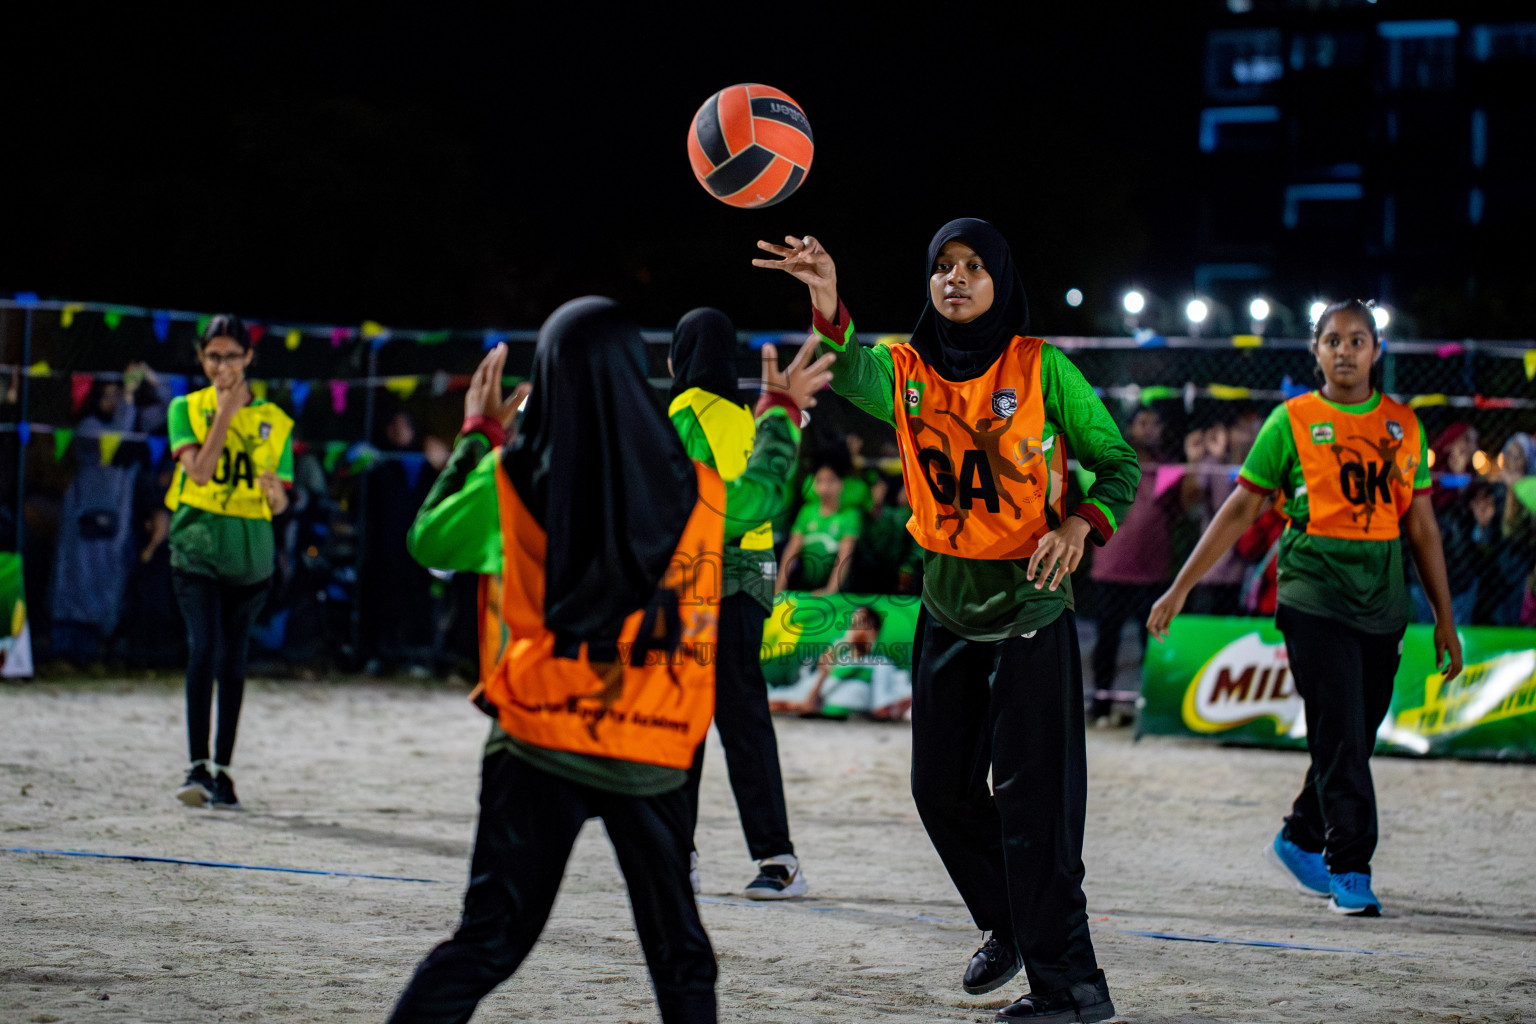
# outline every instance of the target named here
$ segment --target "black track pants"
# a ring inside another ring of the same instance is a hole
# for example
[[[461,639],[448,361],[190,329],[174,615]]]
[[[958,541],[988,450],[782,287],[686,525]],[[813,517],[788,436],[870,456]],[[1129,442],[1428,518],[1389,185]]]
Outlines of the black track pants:
[[[265,601],[269,580],[248,586],[232,586],[201,575],[175,571],[172,578],[174,592],[186,626],[189,650],[186,683],[187,719],[190,761],[209,759],[209,737],[215,676],[218,684],[218,725],[213,761],[222,766],[231,766],[243,696],[250,630]]]
[[[700,921],[688,877],[689,813],[682,788],[652,797],[623,796],[587,787],[547,773],[505,750],[487,755],[483,767],[479,822],[461,923],[453,936],[433,949],[417,969],[389,1019],[392,1024],[460,1024],[469,1020],[479,1000],[515,972],[536,943],[554,904],[570,851],[585,820],[601,816],[627,884],[637,930],[664,1024],[713,1024],[717,1020],[714,988],[717,970],[712,948]]]
[[[1055,992],[1091,975],[1097,968],[1086,917],[1082,853],[1086,798],[1086,768],[1081,669],[1074,615],[1068,611],[1033,635],[992,642],[965,641],[922,610],[917,627],[914,666],[912,790],[925,828],[979,928],[1016,941],[1033,992]]]
[[[760,662],[760,649],[767,612],[749,596],[741,592],[721,600],[716,677],[715,725],[724,749],[728,772],[751,857],[756,861],[795,851],[790,836],[776,737],[767,699],[767,689]],[[690,835],[696,822],[704,746],[701,742],[686,784],[691,807]]]
[[[1287,836],[1305,850],[1324,853],[1330,873],[1368,872],[1378,838],[1376,803],[1369,762],[1378,730],[1390,706],[1393,682],[1401,657],[1402,630],[1389,634],[1362,633],[1333,619],[1307,614],[1282,604],[1277,607],[1276,624],[1284,635],[1293,682],[1304,703],[1310,764],[1303,787],[1286,822]]]

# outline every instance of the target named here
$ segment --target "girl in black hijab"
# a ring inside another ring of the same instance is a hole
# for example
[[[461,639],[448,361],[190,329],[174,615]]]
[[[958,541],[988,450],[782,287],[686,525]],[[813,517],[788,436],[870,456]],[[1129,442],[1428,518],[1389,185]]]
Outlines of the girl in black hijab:
[[[601,817],[620,864],[664,1024],[714,1024],[716,964],[688,882],[691,814],[682,783],[711,708],[719,570],[698,562],[720,554],[729,531],[725,489],[715,470],[691,460],[645,382],[643,338],[627,314],[612,300],[586,297],[561,306],[541,329],[520,437],[483,457],[457,494],[453,514],[416,520],[412,550],[460,550],[476,569],[481,552],[502,550],[502,579],[481,626],[501,633],[500,653],[477,689],[477,703],[496,717],[485,751],[477,832],[463,916],[455,935],[426,956],[389,1018],[394,1022],[465,1022],[485,995],[514,972],[534,946],[550,913],[570,850],[587,818]],[[770,346],[765,353],[762,417],[798,424],[801,408],[828,379],[826,357],[815,363],[808,345],[782,374]],[[488,356],[466,396],[465,433],[499,434],[484,422],[492,411],[504,429],[513,416],[500,391],[501,349]],[[779,485],[772,468],[753,463],[742,476],[765,490]]]
[[[1086,781],[1082,677],[1069,579],[1089,539],[1102,545],[1134,497],[1140,469],[1107,409],[1061,351],[1025,333],[1029,313],[1020,277],[1003,235],[983,220],[951,220],[932,237],[925,256],[925,306],[908,342],[862,347],[838,291],[836,266],[814,236],[757,245],[777,259],[754,259],[754,265],[786,271],[809,286],[817,334],[839,354],[832,388],[896,428],[912,515],[907,528],[924,551],[923,593],[913,652],[913,794],[926,830],[980,930],[991,933],[963,972],[962,987],[972,994],[994,991],[1025,969],[1030,991],[997,1013],[1003,1021],[1100,1021],[1115,1012],[1091,943],[1082,888]],[[1069,510],[1063,500],[1067,452],[1097,476],[1084,501]]]
[[[806,894],[808,885],[791,840],[775,734],[759,657],[764,625],[773,603],[775,565],[770,520],[783,511],[783,488],[757,496],[732,495],[724,559],[724,589],[720,609],[720,656],[717,663],[715,718],[750,855],[758,864],[757,874],[743,892],[752,899],[782,899]],[[718,470],[729,487],[745,466],[745,456],[766,445],[763,455],[783,464],[785,476],[793,470],[794,447],[786,429],[768,433],[761,444],[754,442],[758,428],[750,411],[737,400],[736,329],[722,311],[704,306],[684,314],[675,329],[669,357],[673,377],[668,413],[690,456]],[[686,786],[696,827],[704,748],[701,742]],[[697,851],[691,855],[692,877],[698,890]]]

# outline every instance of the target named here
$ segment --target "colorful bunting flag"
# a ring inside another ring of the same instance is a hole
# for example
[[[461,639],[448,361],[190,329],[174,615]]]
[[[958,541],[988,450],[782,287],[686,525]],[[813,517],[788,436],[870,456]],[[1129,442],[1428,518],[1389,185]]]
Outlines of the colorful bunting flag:
[[[409,488],[414,490],[419,480],[425,461],[425,455],[416,453],[407,453],[400,456],[399,460]]]
[[[338,460],[348,447],[348,443],[344,441],[327,441],[324,449],[323,464],[327,473],[333,473]]]
[[[332,348],[339,347],[351,336],[352,332],[350,328],[342,327],[332,327],[330,334]]]
[[[82,304],[75,304],[67,304],[61,309],[60,316],[60,321],[61,327],[67,329],[72,326],[77,313],[83,311],[84,307]]]
[[[54,431],[54,456],[56,461],[62,460],[70,445],[74,431],[69,428],[59,428]]]
[[[311,390],[310,382],[299,380],[293,380],[290,387],[290,403],[292,407],[292,412],[295,417],[301,414]]]
[[[1246,335],[1233,335],[1232,340],[1234,347],[1243,348],[1261,347],[1263,344],[1263,339],[1262,335],[1248,334]]]
[[[265,325],[259,324],[249,324],[249,332],[251,337],[252,345],[258,344],[265,335],[268,329]]]
[[[1230,401],[1245,400],[1251,397],[1251,389],[1244,387],[1232,386],[1217,384],[1210,384],[1208,389],[1212,398],[1221,401]]]
[[[1536,349],[1531,349],[1524,352],[1523,357],[1523,363],[1526,376],[1528,381],[1536,377]]]
[[[158,468],[168,449],[168,439],[163,436],[151,434],[146,439],[151,458],[151,468]]]
[[[77,373],[71,373],[71,393],[72,409],[75,415],[79,415],[82,407],[94,384],[94,375],[90,373]]]
[[[106,326],[111,330],[115,331],[121,323],[122,317],[122,313],[115,310],[107,311],[103,316],[103,320]]]
[[[104,466],[110,466],[122,442],[122,434],[114,431],[108,431],[101,434],[99,438],[100,464]]]
[[[211,315],[204,315],[199,317],[196,323],[196,335],[198,339],[202,339],[205,331],[212,319]]]
[[[253,398],[260,400],[266,400],[268,396],[268,381],[264,380],[249,380],[248,383]]]
[[[360,328],[361,337],[375,345],[380,345],[389,340],[391,332],[381,324],[375,321],[368,320],[363,322]]]
[[[423,332],[417,338],[418,344],[429,345],[435,345],[443,343],[450,339],[452,332],[447,330]]]
[[[17,426],[17,430],[21,445],[25,446],[29,443],[31,435],[31,424],[26,422],[20,422]]]
[[[26,372],[28,376],[35,377],[45,377],[51,375],[51,368],[49,363],[45,361],[40,361],[27,368]]]
[[[343,380],[331,380],[330,387],[333,410],[338,415],[344,412],[347,406],[347,382]]]
[[[157,341],[162,343],[167,340],[171,324],[171,318],[168,313],[158,312],[152,316],[152,328]]]
[[[173,397],[182,397],[187,395],[189,390],[189,382],[186,375],[174,374],[161,374],[162,378],[166,383]]]
[[[415,392],[419,382],[419,378],[414,376],[394,376],[385,379],[385,387],[404,401],[409,400]]]
[[[300,345],[302,336],[302,332],[297,329],[290,329],[287,333],[285,341],[285,345],[288,350],[293,351],[298,349]]]

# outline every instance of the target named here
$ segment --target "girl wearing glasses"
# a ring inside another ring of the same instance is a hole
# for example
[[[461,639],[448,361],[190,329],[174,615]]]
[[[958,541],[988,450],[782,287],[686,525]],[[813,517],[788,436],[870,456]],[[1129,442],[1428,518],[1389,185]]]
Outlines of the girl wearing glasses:
[[[262,606],[274,565],[274,535],[271,520],[289,506],[285,487],[292,485],[292,419],[276,405],[254,398],[244,376],[253,356],[249,330],[240,318],[222,314],[211,319],[199,336],[196,352],[210,386],[172,401],[168,416],[169,441],[178,468],[165,502],[173,513],[169,537],[174,589],[187,628],[189,655],[186,690],[190,766],[177,797],[188,806],[238,809],[238,801],[229,771],[243,695],[249,631]],[[214,677],[218,677],[218,727],[211,757],[209,739]]]

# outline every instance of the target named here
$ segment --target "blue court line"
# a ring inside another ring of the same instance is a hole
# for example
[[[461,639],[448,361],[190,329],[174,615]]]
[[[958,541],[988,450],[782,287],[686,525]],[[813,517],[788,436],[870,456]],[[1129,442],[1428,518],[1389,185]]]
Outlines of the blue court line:
[[[121,860],[140,862],[164,863],[217,868],[384,880],[418,883],[447,884],[441,880],[366,873],[247,864],[147,855],[102,853],[98,852],[28,848],[0,848],[0,852],[42,854],[47,855]]]
[[[1242,945],[1259,947],[1374,955],[1382,955],[1413,958],[1421,958],[1426,955],[1356,948],[1338,947],[1259,940],[1252,940],[1211,936],[1199,936],[1170,933],[1120,929],[1121,933],[1141,936],[1163,940]]]

